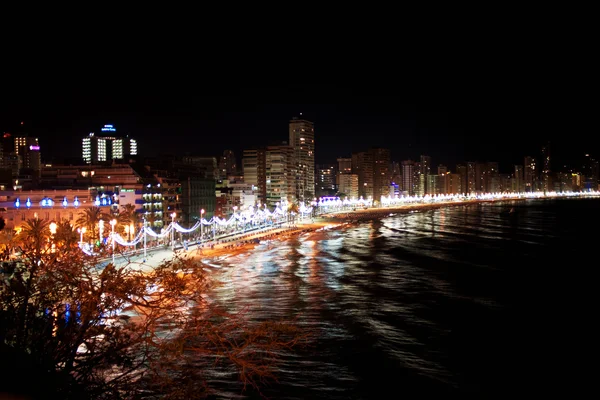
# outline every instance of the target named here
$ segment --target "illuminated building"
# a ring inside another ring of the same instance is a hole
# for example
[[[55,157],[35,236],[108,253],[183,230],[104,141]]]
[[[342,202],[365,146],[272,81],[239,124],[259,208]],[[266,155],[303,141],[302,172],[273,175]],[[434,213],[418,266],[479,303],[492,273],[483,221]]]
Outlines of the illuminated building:
[[[291,203],[295,202],[296,198],[295,176],[295,165],[294,150],[291,146],[283,145],[277,146],[268,146],[265,159],[266,197],[266,204],[270,207],[275,207],[276,203],[281,202],[285,200]]]
[[[429,188],[428,185],[429,181],[428,177],[431,173],[431,156],[420,155],[420,175],[424,177],[419,179],[420,191],[423,195],[425,194],[429,194],[430,191],[434,191],[434,188]]]
[[[14,154],[19,157],[20,162],[19,167],[19,173],[22,173],[22,169],[31,170],[35,176],[39,176],[41,169],[41,158],[39,140],[36,138],[25,136],[18,136],[14,138]]]
[[[421,176],[425,181],[426,179],[426,187],[428,188],[428,192],[427,194],[431,195],[442,194],[438,191],[439,189],[440,181],[438,175],[429,174],[427,175],[421,175]]]
[[[464,194],[468,193],[468,178],[467,180],[468,175],[467,168],[465,165],[460,164],[456,166],[456,172],[459,176],[460,186],[452,186],[452,193],[456,193],[456,194],[460,193]],[[453,182],[458,182],[457,178],[453,178]]]
[[[477,163],[475,162],[468,162],[467,165],[467,193],[476,193],[478,189],[477,188],[477,184],[476,167]]]
[[[584,159],[582,175],[583,175],[583,181],[582,185],[585,190],[597,190],[599,181],[599,164],[597,160],[596,160],[588,154],[586,154]]]
[[[352,154],[352,173],[358,175],[359,195],[366,199],[373,198],[373,173],[372,152],[357,152]]]
[[[524,158],[524,188],[525,192],[532,192],[536,191],[537,181],[537,177],[536,162],[533,157],[528,156]]]
[[[346,174],[352,174],[352,158],[338,158],[337,161],[337,174],[335,183],[338,185],[338,190],[339,188],[340,180],[339,175]],[[346,192],[341,192],[344,193]]]
[[[404,195],[414,195],[414,181],[413,183],[414,175],[414,162],[411,160],[406,160],[401,162],[402,174],[402,184],[401,188]]]
[[[515,192],[523,192],[525,191],[524,178],[524,174],[523,165],[515,165],[514,168],[514,174],[513,185],[512,190]]]
[[[342,194],[351,199],[357,199],[359,195],[359,185],[358,174],[353,174],[346,173],[338,175],[338,191]]]
[[[266,149],[257,148],[259,149],[252,149],[244,150],[243,153],[242,165],[244,178],[244,182],[256,188],[257,200],[263,203],[266,203],[267,194],[266,191]]]
[[[26,220],[33,219],[40,219],[49,222],[54,222],[67,221],[73,225],[81,212],[86,209],[95,206],[97,193],[95,191],[87,189],[75,190],[70,189],[66,190],[55,190],[45,191],[41,190],[31,191],[0,191],[0,208],[4,210],[3,215],[6,225],[5,229],[18,229]],[[106,197],[102,197],[104,204],[100,203],[101,207],[111,208],[112,204],[112,198],[109,205]]]
[[[222,156],[219,161],[219,178],[224,179],[228,178],[228,177],[237,173],[237,165],[235,155],[232,150],[225,150]]]
[[[339,158],[337,159],[338,165],[338,174],[351,174],[352,172],[352,158]]]
[[[382,196],[389,196],[389,189],[391,173],[390,168],[390,150],[383,148],[373,148],[369,150],[371,154],[373,177],[373,200],[379,202]]]
[[[449,181],[450,179],[447,167],[441,164],[438,167],[438,179],[436,188],[436,192],[439,194],[445,194],[449,193]]]
[[[336,164],[325,164],[323,165],[317,165],[316,176],[317,183],[316,196],[321,197],[334,196],[337,190],[336,185]]]
[[[116,128],[112,125],[104,125],[99,136],[92,132],[82,139],[82,158],[86,164],[95,164],[105,162],[109,162],[115,159],[125,159],[130,156],[134,156],[138,154],[138,150],[137,141],[127,135],[123,136],[117,135]]]
[[[315,196],[315,145],[314,126],[312,122],[294,117],[289,123],[289,145],[293,148],[295,177],[295,196],[298,201],[302,203],[311,201]]]
[[[501,191],[501,183],[499,177],[499,167],[497,162],[488,162],[482,165],[482,169],[483,183],[482,191],[486,193],[495,193]]]
[[[463,189],[464,189],[464,179],[462,174],[457,173],[451,174],[453,173],[449,173],[446,178],[448,182],[448,194],[460,194],[464,193]]]
[[[553,187],[551,180],[552,176],[551,175],[551,164],[550,147],[550,143],[548,143],[542,147],[542,162],[541,179],[542,191],[552,191]]]

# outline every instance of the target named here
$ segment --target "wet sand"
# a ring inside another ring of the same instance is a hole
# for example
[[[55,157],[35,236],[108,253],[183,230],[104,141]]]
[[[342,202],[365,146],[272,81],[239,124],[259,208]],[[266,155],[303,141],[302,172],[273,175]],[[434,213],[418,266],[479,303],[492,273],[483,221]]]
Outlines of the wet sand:
[[[275,245],[277,241],[283,241],[295,236],[324,229],[338,229],[346,227],[360,221],[385,217],[397,213],[408,213],[414,211],[426,211],[446,207],[461,206],[500,201],[508,201],[504,199],[498,200],[476,200],[445,202],[433,204],[410,204],[397,207],[383,208],[358,209],[354,211],[341,212],[328,214],[313,221],[307,219],[288,225],[284,228],[279,228],[263,232],[249,233],[242,238],[223,243],[215,244],[214,248],[210,248],[210,243],[204,247],[193,247],[186,251],[180,249],[177,253],[199,260],[213,261],[220,260],[233,256],[241,255],[255,248],[258,244],[251,240],[259,239],[261,243],[268,240]],[[518,201],[527,199],[514,199]]]

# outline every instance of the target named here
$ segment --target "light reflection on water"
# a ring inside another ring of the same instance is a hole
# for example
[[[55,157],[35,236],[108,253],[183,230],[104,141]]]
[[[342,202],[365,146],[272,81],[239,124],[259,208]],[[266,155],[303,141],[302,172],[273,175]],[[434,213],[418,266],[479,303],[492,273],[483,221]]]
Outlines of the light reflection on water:
[[[224,284],[211,293],[213,300],[234,311],[247,309],[249,317],[256,320],[277,318],[296,319],[300,325],[317,333],[317,339],[313,346],[285,356],[278,372],[279,382],[263,391],[274,398],[382,398],[383,394],[402,385],[406,391],[452,393],[458,389],[474,392],[485,389],[489,376],[481,377],[482,371],[494,368],[496,354],[490,349],[502,329],[497,322],[505,311],[514,281],[506,267],[529,257],[535,257],[542,241],[539,236],[550,237],[558,218],[536,202],[487,204],[397,215],[378,221],[365,222],[345,229],[316,232],[271,245],[260,245],[248,254],[227,258],[214,273]],[[239,393],[239,387],[229,380],[219,396],[232,398]],[[506,217],[504,212],[514,205],[521,211],[516,220]]]

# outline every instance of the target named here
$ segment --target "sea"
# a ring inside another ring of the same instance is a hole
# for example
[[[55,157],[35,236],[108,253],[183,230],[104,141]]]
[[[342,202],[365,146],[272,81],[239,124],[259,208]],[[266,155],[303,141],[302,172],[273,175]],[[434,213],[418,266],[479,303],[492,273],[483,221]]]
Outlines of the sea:
[[[276,373],[277,380],[261,384],[261,391],[242,389],[235,374],[216,374],[209,379],[214,398],[345,399],[431,398],[441,396],[477,398],[500,398],[530,396],[582,396],[597,379],[599,330],[596,326],[598,286],[596,282],[599,255],[600,199],[539,199],[465,205],[398,214],[337,229],[309,233],[284,241],[260,245],[250,252],[211,264],[212,273],[222,284],[209,293],[210,300],[232,311],[243,311],[251,321],[290,319],[315,335],[310,344],[282,354]]]

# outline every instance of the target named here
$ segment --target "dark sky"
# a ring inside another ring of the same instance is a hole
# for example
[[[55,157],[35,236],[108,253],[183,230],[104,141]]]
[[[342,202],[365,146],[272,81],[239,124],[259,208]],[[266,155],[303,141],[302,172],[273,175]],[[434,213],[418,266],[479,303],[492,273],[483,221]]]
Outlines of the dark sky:
[[[417,159],[421,153],[432,156],[434,166],[440,163],[451,165],[467,161],[498,161],[502,172],[511,172],[513,163],[521,163],[525,155],[538,156],[543,143],[550,139],[556,163],[577,163],[587,151],[598,159],[598,148],[589,134],[598,130],[589,125],[590,115],[597,113],[593,107],[574,107],[567,101],[555,101],[543,91],[528,97],[533,89],[517,94],[512,87],[500,89],[502,85],[479,88],[475,85],[447,88],[443,86],[376,82],[359,86],[350,81],[333,84],[290,85],[286,83],[211,82],[207,79],[207,83],[190,85],[174,82],[157,85],[151,82],[129,86],[122,81],[113,84],[75,85],[69,90],[44,89],[40,87],[3,98],[0,113],[0,130],[9,131],[23,119],[28,126],[30,134],[39,137],[44,159],[80,155],[81,138],[90,132],[99,132],[102,125],[109,123],[137,139],[142,155],[156,155],[161,153],[211,155],[220,155],[224,149],[233,149],[240,159],[242,149],[288,139],[288,120],[300,113],[315,123],[316,158],[319,163],[332,162],[338,157],[375,146],[391,148],[393,160]]]

